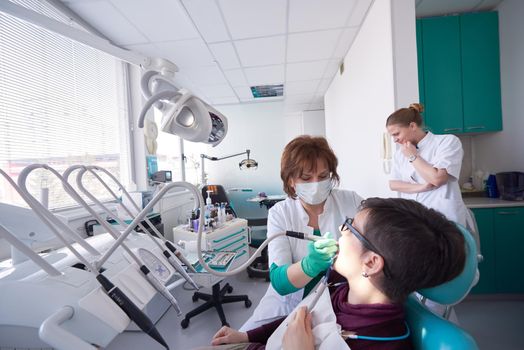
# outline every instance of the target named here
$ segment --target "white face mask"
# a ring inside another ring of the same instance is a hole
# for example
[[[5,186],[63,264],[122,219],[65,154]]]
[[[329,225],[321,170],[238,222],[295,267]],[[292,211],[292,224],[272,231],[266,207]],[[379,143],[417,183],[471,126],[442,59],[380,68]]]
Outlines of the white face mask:
[[[327,179],[319,182],[315,182],[295,183],[295,191],[298,197],[306,203],[311,205],[315,205],[321,203],[326,200],[332,188],[332,184],[331,179]]]

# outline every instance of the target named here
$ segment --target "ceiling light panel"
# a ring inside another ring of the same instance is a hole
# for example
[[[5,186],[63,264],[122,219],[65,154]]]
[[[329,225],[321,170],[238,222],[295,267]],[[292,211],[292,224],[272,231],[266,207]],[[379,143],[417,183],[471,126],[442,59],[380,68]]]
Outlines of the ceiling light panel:
[[[284,65],[275,65],[273,66],[257,67],[249,68],[245,68],[244,71],[249,85],[275,84],[276,83],[280,84],[284,82],[284,78],[285,74]]]
[[[219,5],[225,18],[226,24],[233,39],[237,39],[268,36],[286,33],[286,12],[287,1],[279,0],[219,0]]]
[[[303,33],[297,33],[288,35],[287,62],[294,62],[326,59],[331,58],[337,45],[342,30],[338,29],[336,30],[331,30]]]
[[[323,61],[319,61],[296,63],[288,63],[286,66],[286,81],[290,81],[311,80],[318,79],[322,78],[328,61],[324,59]]]
[[[209,66],[207,67],[189,68],[184,71],[194,84],[198,86],[211,85],[218,85],[227,84],[227,81],[222,71],[216,66]]]
[[[179,40],[200,37],[185,11],[178,1],[166,0],[154,0],[154,8],[160,10],[152,11],[150,2],[142,0],[111,0],[111,2],[131,22],[152,42]]]
[[[217,61],[220,65],[222,69],[229,69],[240,68],[240,63],[239,61],[232,43],[230,42],[223,43],[209,44],[209,48]]]
[[[208,43],[231,40],[218,7],[215,1],[203,0],[183,0],[183,3],[193,21],[204,39]]]
[[[184,40],[156,43],[156,45],[164,54],[164,56],[160,56],[168,58],[182,69],[200,66],[208,66],[215,65],[216,63],[207,46],[201,38],[196,39]]]
[[[273,37],[244,40],[235,41],[234,44],[236,47],[242,66],[246,67],[255,66],[261,66],[275,64],[280,64],[284,63],[285,57],[285,36],[277,36]]]
[[[90,25],[91,25],[103,34],[115,44],[123,46],[133,44],[145,43],[149,40],[143,34],[139,32],[135,26],[130,22],[110,3],[105,2],[75,2],[66,4],[68,7],[82,18],[88,19]]]
[[[298,32],[337,28],[344,27],[357,0],[331,0],[327,1],[309,0],[291,0],[289,10],[289,32]]]
[[[373,0],[359,0],[356,5],[353,9],[350,16],[347,26],[351,27],[356,26],[360,26]]]
[[[226,78],[233,87],[238,86],[247,86],[248,84],[243,71],[242,69],[235,69],[231,70],[225,70],[223,71]]]

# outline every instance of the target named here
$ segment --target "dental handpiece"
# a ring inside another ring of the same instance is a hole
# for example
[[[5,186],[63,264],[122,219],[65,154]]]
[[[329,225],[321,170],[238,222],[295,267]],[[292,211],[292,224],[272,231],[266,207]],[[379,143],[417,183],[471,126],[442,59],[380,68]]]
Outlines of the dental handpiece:
[[[153,323],[125,294],[102,274],[98,274],[96,278],[108,295],[122,310],[139,328],[163,346],[169,350],[169,347],[158,331]]]
[[[195,273],[197,272],[196,270],[183,254],[169,241],[164,241],[164,242],[166,246],[180,261],[186,265],[186,266],[191,272]]]
[[[176,299],[162,283],[156,279],[156,278],[145,265],[141,265],[140,269],[147,279],[156,290],[169,301],[177,313],[178,316],[182,315],[182,312],[178,303]]]
[[[196,282],[192,279],[182,266],[176,259],[176,258],[171,255],[168,251],[164,251],[163,253],[166,258],[170,263],[183,278],[189,283],[197,290],[200,288]]]
[[[287,236],[304,240],[316,241],[323,238],[323,237],[305,233],[293,231],[287,231],[285,232],[286,236]]]

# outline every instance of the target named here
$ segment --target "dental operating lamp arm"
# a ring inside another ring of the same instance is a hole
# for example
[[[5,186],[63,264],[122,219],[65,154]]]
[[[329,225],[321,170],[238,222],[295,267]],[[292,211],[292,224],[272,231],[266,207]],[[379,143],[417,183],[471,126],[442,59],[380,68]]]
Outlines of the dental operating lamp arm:
[[[213,157],[203,154],[200,155],[202,159],[203,158],[208,159],[213,161],[217,161],[234,157],[245,154],[247,154],[247,155],[249,159],[250,149],[246,150],[246,151],[230,155],[221,157]]]
[[[0,11],[35,25],[46,29],[109,54],[125,61],[141,67],[145,69],[149,69],[158,67],[159,61],[139,54],[132,51],[123,49],[115,45],[109,41],[100,37],[79,29],[74,28],[68,25],[36,12],[19,5],[13,3],[9,1],[0,1]],[[174,64],[169,62],[171,64],[170,68],[175,72],[179,69]],[[162,65],[169,61],[163,60]]]
[[[212,157],[205,154],[200,154],[201,160],[201,183],[203,186],[207,184],[207,180],[205,170],[205,164],[204,160],[207,159],[213,161],[218,161],[246,154],[247,156],[247,161],[250,161],[250,150],[248,149],[245,151],[234,154],[221,157]],[[246,160],[242,160],[241,164],[246,161]]]

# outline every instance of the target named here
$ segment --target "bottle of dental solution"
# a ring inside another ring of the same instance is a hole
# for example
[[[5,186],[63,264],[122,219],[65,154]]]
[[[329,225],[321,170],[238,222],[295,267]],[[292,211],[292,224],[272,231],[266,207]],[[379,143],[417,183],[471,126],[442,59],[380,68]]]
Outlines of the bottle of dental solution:
[[[208,227],[209,227],[211,216],[211,212],[213,208],[212,200],[211,199],[210,194],[213,192],[209,190],[208,189],[207,194],[205,210],[205,226]]]
[[[226,204],[227,203],[223,202],[219,204],[221,205],[220,206],[219,211],[221,214],[221,223],[225,223],[227,218],[226,209]]]

